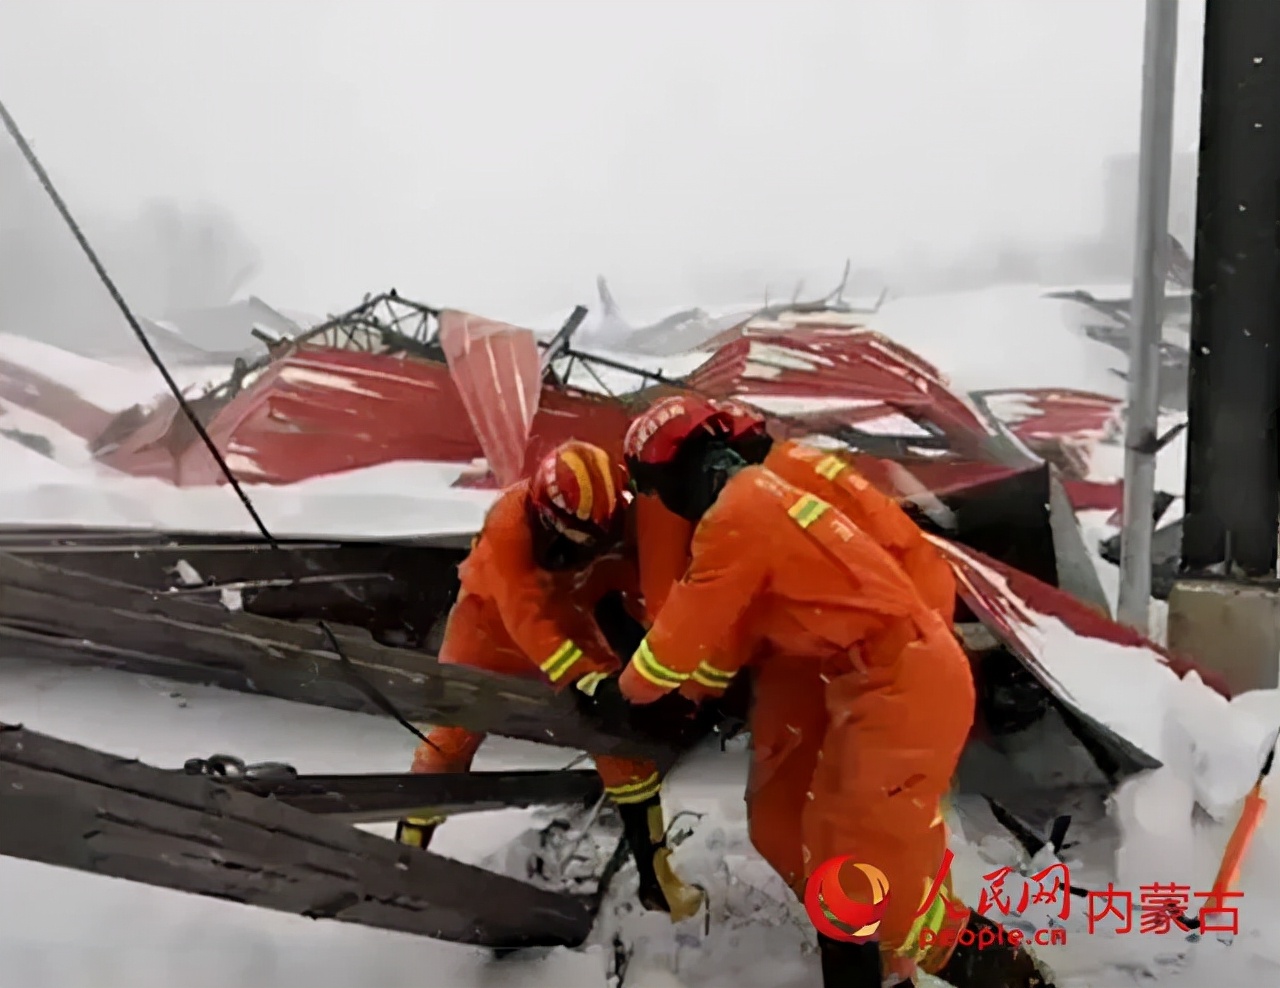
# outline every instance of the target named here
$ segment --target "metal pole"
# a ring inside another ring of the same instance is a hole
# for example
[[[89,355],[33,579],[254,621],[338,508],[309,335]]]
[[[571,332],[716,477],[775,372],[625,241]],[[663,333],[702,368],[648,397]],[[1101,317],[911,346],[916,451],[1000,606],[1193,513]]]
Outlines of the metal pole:
[[[1178,0],[1146,0],[1137,226],[1133,283],[1123,511],[1118,619],[1146,635],[1149,631],[1155,466],[1157,446],[1160,356],[1168,259],[1168,225],[1176,64]]]

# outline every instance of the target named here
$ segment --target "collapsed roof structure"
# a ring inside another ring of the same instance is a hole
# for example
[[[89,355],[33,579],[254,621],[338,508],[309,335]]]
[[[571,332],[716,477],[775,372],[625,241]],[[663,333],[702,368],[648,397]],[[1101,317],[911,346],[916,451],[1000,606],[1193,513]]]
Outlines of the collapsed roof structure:
[[[1115,429],[1118,410],[1113,400],[1067,389],[958,394],[938,368],[865,324],[868,315],[836,300],[780,305],[697,335],[683,322],[690,350],[665,357],[694,368],[680,377],[574,346],[581,306],[552,338],[457,310],[435,308],[388,291],[292,337],[254,329],[267,351],[253,361],[238,357],[228,378],[186,400],[238,481],[280,484],[404,458],[458,464],[460,485],[493,489],[526,475],[545,450],[572,435],[618,452],[629,417],[654,399],[680,389],[746,401],[764,411],[775,434],[835,449],[916,515],[953,564],[960,587],[959,627],[979,683],[980,715],[959,781],[1032,829],[1047,828],[1062,808],[1054,787],[1063,758],[1086,759],[1091,775],[1083,784],[1102,799],[1121,778],[1159,763],[1161,742],[1094,695],[1078,673],[1082,644],[1107,652],[1118,676],[1154,690],[1192,669],[1111,620],[1072,506],[1119,506],[1118,491],[1084,477],[1087,448]],[[0,535],[0,641],[12,654],[133,670],[324,705],[382,713],[590,750],[678,759],[681,746],[661,747],[625,724],[610,736],[581,722],[571,704],[535,683],[512,683],[434,660],[465,549],[446,540],[381,541],[257,540],[198,533],[26,529]],[[492,873],[469,874],[445,899],[439,889],[452,864],[434,855],[387,885],[406,851],[351,845],[362,865],[342,881],[310,876],[305,897],[288,892],[302,877],[281,880],[252,834],[283,826],[296,842],[337,842],[348,818],[385,819],[427,800],[454,811],[594,796],[568,772],[550,778],[442,779],[426,797],[406,777],[282,781],[257,774],[231,793],[224,777],[176,775],[138,765],[123,774],[103,755],[11,729],[0,733],[0,779],[21,780],[71,819],[94,819],[105,792],[129,793],[135,839],[173,799],[192,807],[213,805],[246,830],[242,842],[228,845],[246,876],[229,885],[199,866],[160,873],[110,853],[74,861],[30,829],[0,834],[4,852],[284,909],[502,948],[583,941],[608,875],[588,894],[529,887]],[[164,395],[113,414],[29,366],[0,362],[0,397],[56,421],[82,438],[98,461],[120,472],[203,487],[226,479],[174,396]],[[502,897],[526,908],[524,921],[488,905]],[[342,805],[349,816],[310,820],[325,805]],[[53,777],[70,765],[87,781],[74,785]],[[0,786],[17,815],[21,791]],[[690,744],[709,727],[691,725]]]

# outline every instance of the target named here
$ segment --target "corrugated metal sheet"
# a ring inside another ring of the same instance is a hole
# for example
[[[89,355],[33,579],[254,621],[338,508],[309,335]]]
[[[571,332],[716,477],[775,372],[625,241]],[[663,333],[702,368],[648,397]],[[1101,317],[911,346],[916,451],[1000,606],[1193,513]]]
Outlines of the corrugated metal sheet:
[[[1043,621],[1062,623],[1065,632],[1058,644],[1071,639],[1092,639],[1125,647],[1124,661],[1167,667],[1180,678],[1194,671],[1208,687],[1229,698],[1231,693],[1221,676],[1169,651],[1096,610],[1073,595],[968,548],[937,538],[933,540],[957,573],[959,594],[1005,644],[1014,649],[1043,683],[1068,702],[1072,699],[1055,677],[1057,666],[1045,655],[1050,644]],[[1070,643],[1077,651],[1081,645]]]
[[[394,356],[303,345],[271,364],[253,383],[224,406],[208,409],[207,430],[239,480],[278,484],[400,460],[420,460],[466,464],[488,457],[447,365],[402,354]],[[217,466],[171,398],[162,398],[154,409],[124,430],[118,445],[99,456],[104,463],[129,474],[159,477],[186,487],[222,483]],[[616,400],[571,389],[560,390],[537,383],[541,393],[514,475],[525,476],[543,453],[570,437],[596,442],[618,456],[629,417],[626,407]],[[472,486],[497,486],[500,482],[491,465],[488,479],[466,481]],[[511,455],[512,427],[503,455]]]
[[[310,345],[290,349],[223,408],[207,408],[209,431],[240,478],[278,484],[407,458],[468,464],[486,458],[489,474],[464,481],[493,487],[529,473],[538,459],[558,443],[572,437],[597,443],[617,457],[633,406],[643,407],[646,395],[630,402],[533,381],[538,357],[531,333],[457,311],[443,314],[440,335],[455,370],[430,359]],[[860,327],[822,325],[811,317],[806,325],[777,331],[749,325],[737,339],[724,345],[688,380],[693,388],[714,396],[736,395],[782,415],[774,424],[781,435],[811,438],[852,425],[865,437],[886,437],[899,470],[878,455],[850,454],[877,487],[898,494],[904,468],[912,485],[941,495],[1037,466],[1024,451],[1010,458],[1009,445],[971,405],[951,391],[937,368],[879,334]],[[168,478],[182,484],[218,483],[217,466],[168,398],[126,433],[118,448],[102,455],[105,462],[128,472]]]
[[[504,487],[521,478],[527,447],[542,388],[539,351],[532,331],[455,310],[444,310],[439,317],[439,339],[448,362],[449,371],[496,481]]]
[[[936,430],[963,447],[979,450],[997,436],[992,426],[964,398],[953,392],[937,368],[877,332],[859,327],[810,325],[803,328],[764,331],[747,326],[738,339],[725,344],[688,379],[691,386],[707,394],[757,400],[767,410],[769,401],[787,397],[798,401],[789,417],[819,423],[841,423],[881,435],[921,436]],[[806,407],[803,398],[813,403]]]
[[[1026,389],[989,390],[977,393],[991,414],[1008,426],[1024,441],[1033,442],[1043,439],[1063,439],[1099,441],[1114,435],[1120,424],[1123,406],[1123,400],[1096,393],[1069,389],[1034,388]]]
[[[1004,424],[1032,451],[1057,466],[1066,478],[1073,481],[1092,481],[1090,466],[1094,451],[1099,443],[1115,437],[1121,426],[1123,401],[1105,395],[1077,390],[1040,388],[1026,389],[992,390],[975,393],[974,398],[991,416]]]
[[[289,483],[315,476],[400,460],[431,460],[466,463],[484,454],[445,365],[402,355],[391,356],[302,345],[276,361],[249,387],[209,416],[207,429],[239,480],[263,483]],[[164,399],[146,422],[116,450],[101,459],[124,472],[158,475],[156,454],[164,450],[171,464],[169,479],[184,486],[221,483],[218,468],[171,399]]]

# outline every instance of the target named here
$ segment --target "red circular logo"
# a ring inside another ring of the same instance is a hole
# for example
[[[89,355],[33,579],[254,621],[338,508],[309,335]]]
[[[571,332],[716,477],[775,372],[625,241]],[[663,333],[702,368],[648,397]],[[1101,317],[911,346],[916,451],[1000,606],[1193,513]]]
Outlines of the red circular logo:
[[[885,874],[874,866],[853,861],[852,856],[844,855],[824,861],[811,875],[806,884],[804,899],[805,909],[818,932],[831,939],[851,943],[863,943],[876,938],[890,899],[889,885]]]

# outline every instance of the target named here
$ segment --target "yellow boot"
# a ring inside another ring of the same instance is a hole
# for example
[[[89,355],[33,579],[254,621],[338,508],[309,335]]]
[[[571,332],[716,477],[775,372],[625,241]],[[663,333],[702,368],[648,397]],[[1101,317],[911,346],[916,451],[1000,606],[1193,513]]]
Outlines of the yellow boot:
[[[396,842],[424,850],[428,848],[435,831],[439,825],[445,821],[445,816],[433,816],[424,818],[412,817],[398,821],[395,836]]]
[[[670,862],[672,850],[666,845],[664,820],[659,794],[642,802],[618,805],[618,810],[622,820],[626,837],[636,863],[639,876],[639,898],[645,908],[669,913],[674,923],[696,915],[706,898],[701,890],[683,881],[675,872]]]

